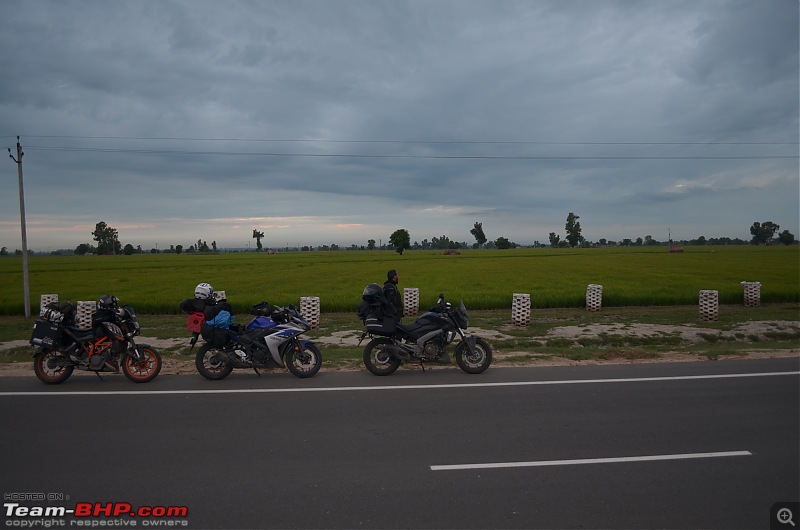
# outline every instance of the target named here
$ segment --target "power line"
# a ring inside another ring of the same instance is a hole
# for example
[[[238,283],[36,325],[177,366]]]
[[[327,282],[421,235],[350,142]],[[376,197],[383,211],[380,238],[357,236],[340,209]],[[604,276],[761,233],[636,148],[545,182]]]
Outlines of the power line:
[[[26,138],[113,140],[195,141],[200,142],[242,142],[265,143],[318,143],[341,144],[396,144],[465,145],[657,145],[671,146],[742,145],[800,145],[798,142],[634,142],[621,142],[533,141],[513,140],[509,141],[495,140],[396,140],[386,139],[374,140],[300,139],[294,139],[222,138],[174,137],[119,136],[46,135],[25,135]],[[13,136],[3,136],[9,138]]]
[[[28,146],[27,150],[83,152],[148,154],[171,155],[201,155],[224,156],[323,158],[401,159],[477,160],[736,160],[759,159],[799,159],[799,155],[756,155],[710,156],[703,155],[691,156],[578,156],[528,155],[418,155],[384,154],[328,153],[300,153],[254,152],[207,151],[174,150],[169,149],[137,149],[48,146]]]

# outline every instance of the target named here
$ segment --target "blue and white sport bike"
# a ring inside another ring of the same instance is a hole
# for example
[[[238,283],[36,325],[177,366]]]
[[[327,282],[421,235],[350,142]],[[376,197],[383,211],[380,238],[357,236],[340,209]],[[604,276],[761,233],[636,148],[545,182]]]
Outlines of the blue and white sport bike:
[[[199,373],[208,379],[219,380],[228,376],[234,368],[251,368],[258,374],[258,368],[286,368],[294,375],[301,378],[312,377],[318,372],[322,364],[321,352],[312,341],[298,338],[311,327],[294,306],[270,309],[267,303],[254,306],[253,314],[257,316],[246,326],[233,326],[228,331],[226,340],[209,340],[204,336],[206,343],[200,347],[196,356],[196,366]]]

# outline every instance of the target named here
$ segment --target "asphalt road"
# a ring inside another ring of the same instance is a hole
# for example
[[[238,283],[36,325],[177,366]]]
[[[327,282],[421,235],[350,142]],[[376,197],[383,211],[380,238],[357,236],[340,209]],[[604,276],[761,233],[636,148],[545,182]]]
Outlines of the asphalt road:
[[[187,515],[163,519],[140,517],[60,518],[67,526],[94,521],[121,526],[172,523],[197,528],[770,528],[770,507],[778,501],[800,501],[800,359],[563,367],[495,368],[474,377],[453,368],[426,372],[403,370],[383,379],[364,372],[323,373],[304,381],[282,372],[261,376],[238,371],[224,381],[212,382],[197,376],[161,376],[150,384],[135,385],[123,377],[75,377],[60,386],[45,386],[33,377],[0,378],[2,489],[4,496],[4,527],[49,518],[20,515],[19,507],[60,506],[72,509],[80,503],[127,503],[133,507],[186,506]],[[55,494],[53,500],[23,500],[22,493]]]

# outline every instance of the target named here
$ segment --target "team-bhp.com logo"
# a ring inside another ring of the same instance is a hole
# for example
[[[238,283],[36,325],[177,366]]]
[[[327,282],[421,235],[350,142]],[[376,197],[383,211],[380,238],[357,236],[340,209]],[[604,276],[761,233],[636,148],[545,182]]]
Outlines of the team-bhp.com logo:
[[[142,506],[136,507],[126,502],[113,502],[99,503],[79,502],[72,508],[61,506],[24,506],[17,502],[5,502],[3,505],[6,518],[5,527],[33,528],[38,527],[42,528],[72,526],[89,526],[93,527],[118,526],[188,526],[188,508],[184,506]]]

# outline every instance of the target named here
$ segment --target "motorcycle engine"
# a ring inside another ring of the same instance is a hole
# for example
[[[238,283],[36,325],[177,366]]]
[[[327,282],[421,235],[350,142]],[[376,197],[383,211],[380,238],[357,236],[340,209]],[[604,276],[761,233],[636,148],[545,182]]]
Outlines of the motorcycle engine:
[[[423,356],[429,358],[434,358],[438,357],[443,350],[446,345],[443,335],[440,335],[425,343],[423,347]]]

